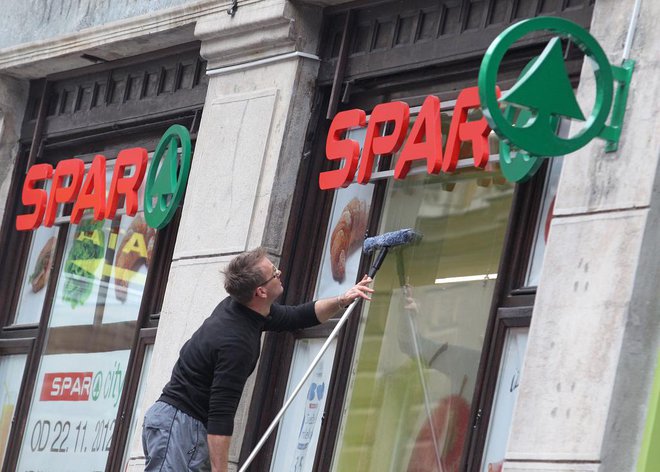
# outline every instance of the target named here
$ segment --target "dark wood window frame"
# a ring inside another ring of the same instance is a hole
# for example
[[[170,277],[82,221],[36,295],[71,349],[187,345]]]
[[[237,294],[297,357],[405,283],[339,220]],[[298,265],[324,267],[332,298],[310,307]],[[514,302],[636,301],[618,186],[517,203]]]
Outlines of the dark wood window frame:
[[[540,204],[545,176],[545,167],[528,183],[515,190],[499,274],[512,274],[507,277],[498,277],[485,338],[493,340],[484,343],[478,379],[472,404],[473,408],[471,424],[486,425],[477,429],[464,451],[470,451],[470,463],[480,462],[490,413],[490,406],[507,326],[529,326],[536,288],[523,286],[534,230],[522,232],[521,228],[534,228],[537,214],[534,210]],[[318,190],[318,173],[331,168],[327,160],[321,158],[324,139],[315,144],[317,159],[304,163],[299,176],[298,190],[292,206],[300,211],[293,212],[280,266],[287,275],[284,303],[298,303],[311,297],[316,283],[316,270],[319,266],[334,194]],[[308,333],[268,333],[265,339],[245,436],[239,460],[245,459],[285,400],[286,385],[295,341],[300,338],[328,336],[334,324],[332,320]],[[346,394],[346,385],[353,363],[353,354],[360,317],[356,314],[347,323],[338,340],[321,431],[313,471],[330,471]],[[376,182],[369,220],[368,234],[376,234],[387,183],[384,179]],[[253,464],[254,470],[269,470],[274,454],[275,438],[274,433]],[[370,260],[363,256],[360,265],[360,273],[367,271]],[[307,228],[303,239],[298,230],[302,225]],[[255,428],[251,427],[256,418],[261,418]],[[324,98],[329,98],[330,90],[326,89]],[[445,99],[456,98],[449,93]],[[320,129],[328,123],[321,121]],[[389,101],[384,94],[381,101]],[[295,262],[305,260],[305,265]],[[421,105],[421,101],[410,105]]]
[[[461,62],[453,61],[443,65],[433,65],[407,71],[395,66],[392,74],[383,73],[362,77],[352,77],[343,41],[351,41],[340,35],[334,49],[339,53],[329,62],[336,72],[333,83],[321,81],[315,100],[314,115],[308,133],[294,196],[281,262],[287,281],[283,302],[296,303],[309,299],[313,294],[334,193],[320,191],[316,183],[320,172],[331,168],[331,164],[324,158],[325,137],[330,123],[326,116],[332,116],[335,110],[359,107],[368,111],[379,103],[407,97],[411,106],[421,104],[424,93],[413,93],[442,82],[444,92],[436,93],[443,101],[456,98],[456,91],[475,83],[481,58],[468,56]],[[506,331],[511,327],[529,326],[537,288],[525,284],[548,166],[546,162],[535,177],[526,184],[516,186],[498,274],[507,274],[497,280],[487,326],[476,388],[472,400],[471,424],[473,429],[463,454],[461,470],[476,471],[480,468]],[[295,340],[308,334],[268,333],[265,339],[239,462],[245,460],[283,403]],[[360,316],[353,316],[337,339],[337,349],[313,471],[329,471],[332,464],[346,391],[346,385],[353,361],[352,354]],[[540,37],[509,54],[499,73],[506,78],[499,83],[505,88],[513,84],[520,68],[539,52]],[[385,190],[384,181],[376,184],[371,210],[369,234],[375,234]],[[252,470],[269,470],[274,454],[275,434],[269,441],[255,461]],[[573,83],[577,83],[581,67],[581,58],[579,54],[568,57],[567,64]],[[589,20],[591,11],[576,13],[581,23]],[[347,29],[351,24],[351,18],[345,15],[338,20]],[[329,9],[330,14],[351,11],[349,7]],[[368,263],[363,257],[360,270],[366,270]],[[299,227],[306,228],[304,238],[300,236]],[[318,330],[329,333],[331,328]],[[585,8],[594,5],[585,3]]]
[[[168,110],[169,105],[154,108],[155,113],[146,111],[120,123],[99,121],[98,125],[66,131],[67,108],[61,104],[63,95],[52,92],[61,83],[74,82],[77,77],[92,74],[107,74],[110,78],[116,68],[126,68],[167,57],[196,55],[199,48],[198,42],[146,55],[96,66],[32,82],[22,139],[13,173],[0,233],[0,247],[5,248],[0,255],[0,264],[5,274],[12,273],[14,277],[2,277],[0,283],[0,297],[6,301],[0,309],[0,355],[28,354],[2,470],[12,470],[16,467],[28,417],[28,411],[34,390],[57,281],[56,273],[63,259],[69,223],[60,224],[52,271],[46,286],[44,306],[38,323],[23,325],[11,324],[16,312],[31,239],[31,232],[19,232],[15,230],[15,216],[24,212],[20,196],[26,171],[33,163],[46,162],[53,164],[61,159],[75,157],[89,163],[95,154],[100,153],[111,159],[115,158],[119,150],[128,147],[141,146],[153,151],[163,132],[172,124],[182,124],[189,129],[194,143],[199,126],[206,87],[196,93],[197,99],[190,101],[191,93],[184,90],[184,98],[175,100],[173,110]],[[169,225],[158,233],[154,249],[156,255],[148,272],[127,368],[124,386],[118,407],[115,432],[108,455],[106,471],[119,470],[123,457],[146,345],[153,344],[157,327],[185,196]],[[198,58],[188,73],[192,81],[205,80],[203,64]],[[173,69],[172,83],[181,84],[181,67]],[[165,73],[160,71],[158,94],[165,94],[161,84]],[[50,132],[48,125],[53,123],[56,131]],[[80,100],[81,92],[79,86],[76,100]],[[113,115],[108,111],[105,116],[106,120]],[[53,99],[59,104],[54,108]]]

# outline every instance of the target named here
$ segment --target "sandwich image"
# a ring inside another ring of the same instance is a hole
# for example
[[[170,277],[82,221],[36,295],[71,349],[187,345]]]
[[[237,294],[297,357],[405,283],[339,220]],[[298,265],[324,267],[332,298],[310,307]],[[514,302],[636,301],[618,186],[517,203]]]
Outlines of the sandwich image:
[[[69,249],[64,267],[65,281],[63,287],[63,301],[68,302],[72,308],[85,304],[92,292],[97,270],[104,260],[106,237],[103,227],[103,222],[99,222],[92,219],[85,219],[80,222],[75,233],[73,242]]]

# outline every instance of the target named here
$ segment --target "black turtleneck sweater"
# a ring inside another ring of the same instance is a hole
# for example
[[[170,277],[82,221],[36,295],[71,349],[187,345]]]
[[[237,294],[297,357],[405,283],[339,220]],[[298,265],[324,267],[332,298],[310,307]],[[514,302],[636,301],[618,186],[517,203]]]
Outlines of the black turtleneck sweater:
[[[310,327],[319,324],[314,311],[314,302],[296,306],[273,305],[267,318],[228,297],[216,307],[211,315],[183,346],[169,382],[164,388],[160,399],[204,423],[209,434],[232,436],[235,414],[246,380],[255,368],[260,353],[262,332],[293,330]]]

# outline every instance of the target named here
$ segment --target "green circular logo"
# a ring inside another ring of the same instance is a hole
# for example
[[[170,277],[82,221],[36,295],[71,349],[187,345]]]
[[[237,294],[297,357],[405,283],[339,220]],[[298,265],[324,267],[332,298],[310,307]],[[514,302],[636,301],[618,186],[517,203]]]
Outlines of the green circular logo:
[[[180,125],[172,125],[164,134],[157,146],[147,174],[144,205],[146,223],[151,227],[159,229],[167,225],[173,216],[183,196],[185,189],[191,165],[191,142],[188,130]],[[179,147],[182,151],[179,160]]]
[[[103,382],[103,376],[102,372],[98,372],[93,376],[92,389],[92,400],[97,401],[101,395],[102,388]]]
[[[545,157],[532,155],[523,150],[516,150],[514,155],[509,144],[506,140],[501,140],[500,145],[500,167],[503,174],[506,179],[512,182],[522,183],[530,179],[540,167]],[[512,105],[507,105],[503,111],[504,117],[508,122],[513,123],[518,127],[522,127],[534,117],[533,111],[525,108],[519,109]],[[536,62],[538,58],[535,58],[524,67],[519,78],[524,76],[528,71]],[[558,126],[559,119],[557,116],[553,115],[551,119],[551,125],[554,130]]]
[[[571,21],[553,17],[539,17],[522,21],[506,29],[489,47],[481,64],[478,80],[480,98],[484,114],[490,126],[504,142],[505,155],[512,145],[521,150],[514,159],[509,154],[500,160],[503,171],[518,177],[517,181],[527,178],[537,169],[542,160],[539,156],[555,156],[567,154],[582,147],[599,134],[605,125],[612,104],[613,86],[613,75],[611,65],[599,44],[587,31]],[[593,61],[596,80],[596,100],[591,114],[585,119],[576,100],[565,66],[559,37],[552,38],[540,56],[524,70],[516,84],[498,99],[496,95],[497,73],[504,56],[514,43],[526,35],[539,31],[548,31],[570,39]],[[584,128],[573,137],[563,138],[556,135],[558,119],[562,117],[585,121]]]

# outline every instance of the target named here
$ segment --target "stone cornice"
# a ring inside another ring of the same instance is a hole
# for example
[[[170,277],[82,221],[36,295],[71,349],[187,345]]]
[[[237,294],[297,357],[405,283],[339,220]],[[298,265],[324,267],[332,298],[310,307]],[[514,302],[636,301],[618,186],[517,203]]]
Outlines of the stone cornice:
[[[201,54],[208,62],[207,69],[211,70],[219,68],[261,60],[266,58],[296,51],[297,35],[296,21],[285,0],[264,0],[260,2],[245,6],[241,5],[235,17],[231,17],[225,13],[221,13],[207,17],[197,23],[195,30],[195,37],[202,41]]]
[[[0,50],[0,70],[13,76],[32,78],[44,76],[48,74],[90,65],[90,62],[80,57],[84,53],[110,60],[160,49],[196,39],[192,33],[193,25],[201,19],[210,16],[232,18],[226,13],[231,1],[199,0],[180,7],[160,10],[148,15],[142,15],[81,30],[76,33],[49,39],[22,44]],[[264,1],[257,0],[242,0],[235,18],[238,18],[242,10]]]

